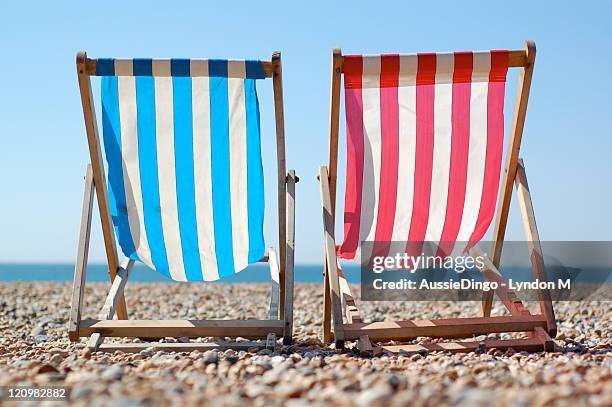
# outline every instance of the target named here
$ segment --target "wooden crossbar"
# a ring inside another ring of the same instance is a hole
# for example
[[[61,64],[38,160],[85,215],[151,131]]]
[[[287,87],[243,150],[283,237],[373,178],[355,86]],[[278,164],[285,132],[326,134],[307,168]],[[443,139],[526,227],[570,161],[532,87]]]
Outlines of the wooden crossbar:
[[[256,338],[266,338],[269,333],[273,333],[279,336],[283,335],[284,322],[280,320],[112,320],[86,319],[81,321],[78,331],[80,336],[88,336],[94,333],[99,333],[107,337],[131,337],[148,338],[181,337],[195,338],[200,337],[233,337]]]
[[[521,332],[533,330],[537,327],[546,328],[546,321],[543,317],[536,315],[526,315],[522,316],[509,316],[441,319],[431,320],[387,321],[382,322],[343,324],[344,338],[351,341],[367,334],[371,340],[379,341],[390,340],[407,340],[419,337],[428,337],[455,338],[492,333],[515,332]]]
[[[97,59],[91,59],[87,58],[85,61],[85,71],[88,75],[93,76],[98,76],[96,72]],[[274,69],[272,61],[261,61],[262,63],[265,74],[265,76],[269,78],[273,76]],[[200,76],[196,72],[192,77]],[[116,76],[122,76],[124,75],[118,74]]]
[[[527,66],[531,62],[529,62],[526,50],[522,49],[523,50],[510,50],[508,53],[509,58],[508,63],[508,67],[523,67]],[[340,62],[337,66],[340,68],[340,72],[344,72],[343,69],[343,61],[340,57]]]
[[[509,53],[509,67],[522,67],[526,66],[527,62],[527,56],[525,50],[510,50]],[[91,76],[96,76],[97,59],[93,59],[87,58],[85,61],[85,69],[87,74]],[[262,61],[262,63],[266,77],[272,77],[274,72],[273,61]],[[342,73],[343,71],[342,62],[339,66]]]
[[[253,341],[220,341],[216,342],[188,342],[184,343],[178,342],[174,343],[158,342],[132,343],[107,343],[101,344],[98,350],[105,352],[112,352],[119,351],[127,353],[136,353],[148,349],[155,351],[176,352],[185,352],[213,350],[226,350],[228,349],[248,351],[254,349],[262,349],[266,347],[266,343],[261,341],[257,342]]]
[[[466,353],[479,351],[483,352],[490,349],[506,350],[511,348],[517,350],[522,350],[532,352],[542,351],[544,346],[542,342],[539,338],[527,338],[521,339],[498,340],[492,339],[481,341],[450,342],[397,345],[382,346],[382,349],[389,352],[411,354],[424,352],[443,351],[457,353]]]

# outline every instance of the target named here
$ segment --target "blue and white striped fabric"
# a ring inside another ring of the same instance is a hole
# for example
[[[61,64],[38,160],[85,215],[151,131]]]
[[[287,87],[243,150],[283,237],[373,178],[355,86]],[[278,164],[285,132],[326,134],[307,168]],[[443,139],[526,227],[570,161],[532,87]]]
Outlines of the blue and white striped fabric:
[[[98,59],[96,74],[102,77],[102,107],[103,135],[108,171],[111,210],[118,240],[124,254],[177,281],[213,281],[240,271],[265,256],[263,231],[264,211],[264,192],[260,137],[259,109],[255,81],[266,76],[260,61],[195,60],[180,59],[162,60],[140,59],[126,60]]]

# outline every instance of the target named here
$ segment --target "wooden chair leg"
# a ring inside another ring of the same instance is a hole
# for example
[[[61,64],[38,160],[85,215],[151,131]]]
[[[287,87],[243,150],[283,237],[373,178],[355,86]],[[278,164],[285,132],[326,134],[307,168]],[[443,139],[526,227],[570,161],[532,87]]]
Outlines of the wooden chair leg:
[[[118,261],[118,257],[109,202],[105,172],[102,155],[102,150],[100,144],[90,75],[87,69],[87,54],[84,52],[79,52],[76,59],[77,71],[86,131],[90,155],[95,189],[100,217],[102,232],[104,239],[107,260],[109,268],[109,273],[112,281],[119,266]],[[128,315],[125,300],[121,298],[117,307],[117,315],[119,319],[127,319]]]
[[[266,349],[273,351],[275,350],[276,344],[276,334],[272,333],[269,333],[266,339],[266,346],[265,344]]]
[[[360,312],[356,304],[351,290],[343,270],[338,265],[337,269],[337,273],[339,282],[339,286],[341,297],[341,302],[343,311],[343,315],[345,316],[348,323],[358,323],[363,322]]]
[[[328,208],[331,219],[332,229],[335,221],[337,174],[338,136],[339,131],[341,84],[343,59],[341,49],[335,48],[332,52],[331,66],[330,95],[329,138],[328,161],[327,174],[328,176],[330,207]],[[330,277],[329,266],[327,262],[326,256],[324,256],[324,297],[323,330],[323,341],[328,344],[331,343],[332,337],[331,329],[332,319],[332,307]]]
[[[285,319],[285,297],[286,255],[285,246],[287,229],[286,224],[287,216],[286,211],[287,173],[286,168],[285,145],[284,110],[282,76],[282,62],[281,53],[277,51],[272,54],[271,60],[272,64],[273,97],[274,101],[277,154],[277,180],[278,202],[279,242],[280,276],[279,282],[280,286],[280,319]]]
[[[87,346],[92,352],[98,351],[100,347],[103,343],[105,338],[99,333],[93,333],[90,337],[88,341]]]
[[[107,296],[103,307],[99,315],[99,319],[104,320],[112,320],[116,312],[118,304],[123,296],[124,289],[128,279],[131,270],[134,264],[134,260],[130,259],[120,266]],[[97,351],[104,340],[104,336],[99,333],[92,333],[88,342],[88,347],[93,351]]]
[[[268,251],[268,259],[270,271],[271,283],[271,287],[270,304],[267,319],[274,320],[279,319],[279,300],[280,296],[279,289],[279,270],[277,256],[274,247],[270,247]],[[266,339],[265,347],[270,350],[274,350],[276,345],[276,335],[273,333],[269,333]]]
[[[494,297],[494,292],[490,291],[483,293],[483,297],[481,306],[482,308],[482,316],[487,317],[491,315]]]
[[[342,308],[348,324],[363,322],[360,312],[355,302],[350,286],[342,269],[338,265],[337,270],[341,299]],[[378,352],[381,348],[374,348],[372,345],[368,335],[361,335],[357,341],[357,348],[361,356],[371,356]]]
[[[484,263],[484,267],[480,269],[481,272],[487,281],[497,283],[498,287],[495,291],[489,291],[490,294],[496,293],[501,301],[512,315],[530,315],[529,311],[525,308],[522,302],[514,292],[508,288],[508,284],[499,270],[495,266],[492,261],[482,250],[477,244],[468,251],[472,257],[482,259]]]
[[[325,259],[325,264],[323,274],[324,283],[323,308],[323,323],[322,327],[323,331],[323,342],[327,344],[331,343],[332,339],[331,328],[331,301],[330,292],[329,273],[327,265],[327,259]],[[325,254],[325,248],[324,251]]]
[[[271,287],[270,302],[268,314],[268,319],[279,319],[279,300],[280,296],[279,291],[279,270],[277,256],[276,252],[274,247],[270,247],[268,251],[268,259],[270,272],[271,282]]]
[[[327,167],[329,179],[330,213],[333,226],[335,223],[335,206],[336,200],[337,166],[338,139],[339,127],[342,66],[342,53],[340,49],[333,49],[332,53],[330,101],[330,116],[328,162],[328,167]],[[331,301],[330,290],[329,269],[326,256],[324,255],[324,265],[323,275],[324,279],[323,332],[323,341],[327,344],[331,343],[332,338],[331,329]]]
[[[340,294],[339,279],[337,271],[337,264],[336,249],[330,197],[328,173],[327,169],[324,165],[320,170],[319,176],[320,180],[323,220],[324,224],[325,242],[325,247],[328,270],[328,278],[330,282],[330,286],[332,319],[334,330],[334,339],[337,348],[344,348],[344,339],[342,309],[341,299]]]
[[[285,273],[285,299],[284,303],[285,309],[284,315],[285,327],[285,332],[283,338],[283,344],[288,345],[292,344],[293,323],[294,267],[295,237],[295,185],[299,180],[294,170],[290,170],[287,176],[287,214],[286,227],[287,227],[285,256],[286,260]]]
[[[380,347],[373,347],[367,335],[363,335],[358,338],[357,343],[357,348],[361,357],[367,357],[374,356],[382,350]]]
[[[544,348],[544,351],[549,352],[553,352],[557,351],[557,346],[555,342],[544,328],[536,327],[534,331],[534,336],[541,340]]]
[[[494,265],[499,267],[503,246],[513,188],[514,179],[516,172],[526,115],[536,55],[536,47],[534,41],[527,41],[525,49],[527,59],[524,69],[520,70],[515,108],[507,147],[506,162],[504,166],[498,201],[492,240],[491,258]],[[483,300],[483,316],[489,316],[491,310],[493,295],[485,293]]]
[[[532,270],[535,278],[541,281],[547,281],[539,234],[537,228],[531,196],[528,184],[523,160],[519,158],[515,180],[517,192],[517,196],[522,217],[532,265]],[[556,337],[556,321],[549,291],[545,289],[538,290],[539,303],[542,314],[547,318],[547,331],[552,337]]]
[[[79,338],[78,331],[79,324],[81,320],[81,316],[87,265],[90,239],[94,189],[93,182],[93,173],[91,165],[88,165],[86,169],[84,193],[81,222],[74,277],[69,325],[69,339],[77,342]]]

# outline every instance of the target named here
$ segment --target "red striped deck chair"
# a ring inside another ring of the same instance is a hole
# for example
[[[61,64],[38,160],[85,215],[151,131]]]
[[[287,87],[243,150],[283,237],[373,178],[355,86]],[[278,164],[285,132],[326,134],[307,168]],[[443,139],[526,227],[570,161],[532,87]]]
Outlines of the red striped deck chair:
[[[512,192],[515,184],[528,244],[533,275],[541,280],[546,276],[524,165],[519,154],[536,52],[535,44],[528,41],[525,50],[413,54],[409,55],[342,55],[340,50],[333,50],[332,65],[329,161],[319,172],[325,236],[324,340],[328,343],[334,338],[336,347],[343,347],[345,341],[356,341],[360,352],[373,351],[371,342],[410,341],[419,337],[442,338],[462,338],[510,332],[525,332],[527,337],[520,339],[495,339],[382,346],[385,350],[411,352],[438,350],[467,352],[491,348],[503,349],[512,348],[532,351],[555,349],[556,324],[549,293],[543,290],[538,293],[541,313],[533,316],[513,292],[501,285],[495,292],[508,310],[509,316],[491,316],[493,290],[483,296],[483,316],[450,319],[364,322],[337,259],[352,259],[386,252],[390,243],[405,242],[406,251],[425,242],[438,242],[439,250],[462,241],[471,255],[482,255],[486,261],[480,270],[486,280],[501,283],[504,277],[498,272]],[[343,242],[337,246],[334,234],[341,79],[343,74],[344,79],[347,143],[347,162]],[[520,69],[518,95],[502,172],[504,133],[504,101],[507,70],[515,67]],[[491,251],[487,256],[477,245],[495,218]],[[374,242],[365,255],[365,242]]]

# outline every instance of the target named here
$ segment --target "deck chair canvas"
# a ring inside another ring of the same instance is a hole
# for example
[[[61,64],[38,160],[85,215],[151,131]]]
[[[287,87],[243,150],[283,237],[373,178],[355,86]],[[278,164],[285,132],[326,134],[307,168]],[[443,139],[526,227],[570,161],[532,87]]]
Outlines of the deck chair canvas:
[[[68,335],[72,341],[88,336],[90,349],[106,351],[138,351],[148,347],[179,351],[214,348],[274,347],[278,337],[291,344],[292,330],[295,172],[286,173],[281,60],[280,53],[274,53],[270,61],[243,61],[180,59],[91,59],[83,51],[77,55],[77,70],[91,163],[86,170],[85,189]],[[176,281],[212,281],[239,272],[252,263],[269,262],[272,283],[269,312],[264,319],[230,320],[129,320],[123,290],[136,260]],[[273,247],[266,251],[263,238],[264,198],[259,109],[255,81],[272,77],[274,93],[278,176],[279,260]],[[97,198],[112,286],[97,319],[84,319],[81,312],[86,274],[94,192]],[[104,343],[104,337],[125,337],[152,340],[165,337],[214,338],[238,337],[263,341],[184,342]],[[103,151],[100,142],[91,85],[91,76],[101,76]],[[120,266],[114,233],[127,260]],[[103,157],[108,165],[108,187]]]
[[[514,183],[529,247],[529,256],[534,277],[545,280],[543,259],[524,167],[519,153],[536,51],[534,42],[528,42],[524,50],[401,55],[364,56],[360,55],[343,56],[340,50],[333,50],[332,64],[329,162],[319,172],[325,237],[324,339],[328,344],[333,338],[337,347],[343,347],[345,341],[356,341],[360,352],[372,352],[372,342],[409,341],[419,337],[442,338],[466,338],[487,334],[510,332],[526,332],[528,337],[521,339],[489,339],[485,341],[438,342],[413,345],[394,345],[382,347],[389,351],[414,352],[436,350],[467,352],[489,348],[527,350],[553,350],[556,324],[549,293],[543,289],[539,293],[540,314],[533,316],[513,292],[500,285],[496,293],[509,312],[510,316],[491,316],[492,292],[483,298],[483,313],[482,317],[364,323],[337,258],[352,259],[358,256],[363,241],[438,242],[470,241],[470,254],[485,256],[485,266],[480,269],[486,280],[500,282],[503,278],[498,270]],[[341,77],[344,76],[347,140],[347,169],[343,243],[337,247],[334,234]],[[516,105],[508,142],[506,159],[500,183],[504,135],[503,105],[507,70],[514,67],[521,69]],[[487,257],[476,244],[484,236],[496,212],[491,251]]]

